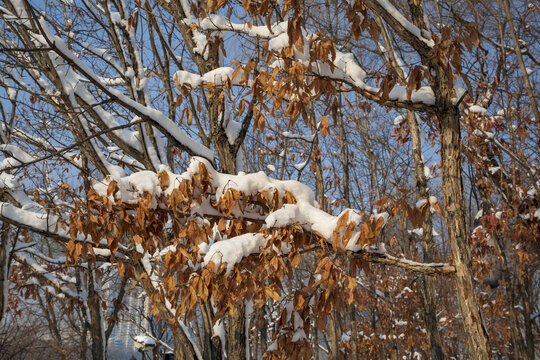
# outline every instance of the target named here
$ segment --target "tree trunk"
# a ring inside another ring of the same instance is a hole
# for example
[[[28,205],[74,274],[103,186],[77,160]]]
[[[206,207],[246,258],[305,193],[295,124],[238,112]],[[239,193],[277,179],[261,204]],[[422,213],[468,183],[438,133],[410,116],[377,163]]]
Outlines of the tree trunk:
[[[201,311],[201,315],[203,320],[203,332],[202,336],[203,340],[203,358],[209,360],[222,360],[221,347],[221,342],[219,337],[213,337],[213,312],[211,307],[209,303],[201,303],[200,307]]]
[[[434,360],[444,360],[444,354],[440,334],[437,326],[437,322],[435,306],[435,298],[434,279],[429,276],[424,276],[422,298],[425,312],[424,316],[431,349],[431,358]],[[421,138],[415,112],[407,111],[407,118],[413,146],[412,155],[415,169],[416,185],[417,191],[420,199],[428,199],[429,195],[428,184],[428,180],[424,172],[425,165],[422,156]],[[423,261],[430,264],[433,260],[434,245],[433,234],[433,227],[431,211],[428,209],[424,217],[422,227],[423,231],[422,235]]]
[[[431,358],[434,360],[440,360],[444,359],[444,355],[440,333],[437,326],[437,322],[435,306],[435,298],[434,279],[428,276],[423,278],[423,288],[422,299],[425,312],[424,316],[431,350]],[[422,158],[422,147],[419,128],[415,113],[411,111],[407,111],[407,119],[413,145],[412,156],[414,164],[417,191],[420,199],[428,199],[429,195],[428,184],[428,180],[424,172],[424,162]],[[422,224],[423,233],[422,235],[423,257],[424,262],[431,263],[433,259],[433,228],[431,212],[427,211]],[[377,16],[376,20],[381,29],[383,38],[391,65],[398,75],[400,84],[405,84],[406,79],[406,75],[403,70],[398,64],[395,52],[386,30],[379,16]],[[417,26],[424,29],[427,26],[423,22],[423,14],[418,13],[420,8],[413,2],[409,1],[409,5]]]
[[[319,142],[319,134],[317,130],[317,122],[315,118],[315,112],[311,101],[308,106],[309,115],[310,119],[311,130],[314,137],[313,140],[313,159],[315,182],[315,186],[316,194],[319,205],[321,209],[325,209],[324,183],[322,162],[321,161],[321,150]]]
[[[340,155],[342,166],[342,177],[343,197],[346,207],[349,208],[351,207],[350,201],[349,180],[349,152],[348,147],[347,136],[345,130],[342,108],[342,100],[340,94],[339,99],[339,103],[338,114],[337,118],[339,130],[339,137]]]
[[[521,265],[517,260],[516,262],[516,268],[515,270],[518,283],[522,300],[524,311],[523,313],[524,317],[525,328],[526,346],[527,355],[529,359],[535,359],[535,345],[534,334],[532,328],[532,316],[530,299],[529,294],[530,294],[529,277],[523,275]]]
[[[9,273],[8,262],[9,261],[8,256],[9,229],[9,225],[3,223],[1,230],[2,232],[0,236],[1,241],[0,246],[0,322],[2,321],[6,307],[7,303],[7,297],[8,277]]]
[[[178,323],[174,323],[176,324],[170,326],[173,334],[174,352],[174,359],[191,360],[197,360],[197,357],[193,348],[193,346],[183,330]]]
[[[95,281],[92,268],[88,272],[88,308],[90,316],[90,330],[92,341],[92,358],[95,360],[106,360],[106,350],[104,342],[104,333],[102,321],[99,296],[94,289]]]
[[[448,232],[448,238],[454,265],[456,269],[455,280],[458,302],[460,309],[465,333],[467,338],[469,351],[471,359],[490,359],[490,347],[487,334],[482,322],[481,312],[473,282],[473,276],[471,272],[471,255],[468,242],[468,234],[465,213],[462,178],[461,155],[460,114],[458,108],[450,103],[449,89],[447,81],[442,82],[446,75],[439,73],[445,71],[443,66],[436,68],[439,72],[438,77],[439,82],[435,87],[435,93],[438,94],[436,102],[439,108],[438,115],[441,127],[442,139],[442,152],[441,156],[443,179],[444,202],[446,214],[446,220]]]
[[[337,319],[337,312],[334,310],[329,320],[330,330],[330,360],[340,360],[339,345],[339,327]]]
[[[314,360],[319,360],[319,344],[318,329],[316,325],[316,320],[315,322],[313,332],[313,341],[314,339],[312,346],[314,358]]]
[[[86,325],[83,321],[81,321],[81,332],[80,339],[81,339],[79,355],[80,356],[80,360],[86,360],[87,358],[87,348],[88,346],[87,341],[87,337],[88,329]],[[82,316],[81,320],[83,320]]]
[[[245,306],[241,303],[234,307],[232,313],[229,317],[227,337],[227,360],[242,360],[246,359],[246,344],[245,321]]]
[[[244,304],[240,302],[233,307],[232,313],[230,313],[228,321],[227,342],[227,356],[228,360],[243,360],[247,359],[246,348],[245,309]],[[222,172],[229,174],[236,174],[236,154],[230,145],[220,124],[220,130],[216,129],[215,134],[214,144],[219,157]]]
[[[349,185],[349,158],[347,138],[344,123],[342,108],[342,100],[340,95],[339,98],[339,104],[337,122],[338,120],[340,153],[342,168],[342,178],[343,198],[346,208],[351,208]],[[353,302],[350,307],[349,315],[350,329],[351,333],[350,337],[351,351],[351,360],[357,360],[358,347],[358,333],[356,325],[356,308]]]

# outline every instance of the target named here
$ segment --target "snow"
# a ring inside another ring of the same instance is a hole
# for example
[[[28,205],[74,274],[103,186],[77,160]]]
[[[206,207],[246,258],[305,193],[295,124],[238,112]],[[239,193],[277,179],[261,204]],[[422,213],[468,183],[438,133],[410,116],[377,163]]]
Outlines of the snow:
[[[120,178],[111,177],[107,178],[101,182],[94,184],[94,188],[98,195],[106,196],[108,184],[113,180],[117,182],[120,189],[121,195],[119,199],[123,201],[133,202],[137,201],[137,197],[142,195],[146,191],[154,197],[158,197],[161,195],[170,195],[175,187],[184,179],[191,179],[199,170],[199,164],[203,164],[211,174],[213,183],[216,189],[216,198],[220,198],[231,186],[247,195],[253,195],[259,192],[264,191],[271,193],[275,190],[284,195],[287,191],[293,193],[298,201],[315,204],[313,193],[309,187],[299,182],[290,180],[286,181],[275,180],[270,178],[263,172],[247,174],[241,173],[237,175],[231,175],[218,173],[206,159],[195,157],[191,161],[189,168],[181,175],[174,174],[165,166],[160,167],[158,171],[164,171],[168,172],[171,186],[164,190],[161,189],[157,173],[149,171],[145,171]]]
[[[58,218],[57,216],[47,214],[33,211],[25,210],[18,208],[10,203],[0,202],[0,215],[5,218],[28,226],[31,224],[32,228],[36,229],[40,231],[54,233],[57,224]],[[63,230],[60,227],[56,233],[69,239],[69,235]]]
[[[300,328],[296,330],[291,340],[293,342],[298,342],[298,341],[307,339],[307,337],[303,328]]]
[[[414,234],[420,237],[423,235],[423,229],[421,228],[416,228],[412,230],[408,230],[409,235],[410,234]],[[440,234],[435,231],[435,229],[432,229],[432,235],[435,236],[439,236]]]
[[[76,278],[60,273],[53,273],[35,260],[34,257],[24,253],[18,253],[16,256],[16,261],[29,267],[42,278],[46,280],[49,285],[48,288],[52,293],[57,293],[57,290],[63,292],[73,298],[78,298],[79,296],[74,292],[72,288],[76,283]],[[34,278],[35,284],[40,284],[41,282]]]
[[[224,85],[227,80],[230,80],[232,84],[238,84],[240,80],[240,76],[237,76],[233,79],[232,77],[234,69],[230,67],[221,67],[203,74],[202,76],[197,74],[191,73],[187,71],[181,70],[177,71],[174,75],[175,81],[179,83],[180,86],[187,84],[194,88],[204,83],[211,84],[218,86]]]
[[[396,297],[396,299],[398,299],[407,294],[408,293],[414,293],[409,287],[405,287]]]
[[[224,325],[221,319],[218,319],[214,324],[212,330],[213,336],[218,336],[221,340],[222,350],[224,350],[226,345],[226,333]]]
[[[272,38],[268,43],[268,49],[271,50],[279,52],[283,50],[285,48],[289,46],[289,37],[287,33],[286,32]]]
[[[283,133],[282,131],[282,136],[291,139],[299,139],[304,140],[308,142],[312,142],[314,140],[315,136],[315,134],[309,135],[308,136],[296,134],[292,133],[288,131],[284,131]]]
[[[242,127],[241,123],[231,119],[227,125],[225,129],[225,133],[227,136],[229,144],[234,145],[234,144],[240,133]]]
[[[313,204],[315,203],[315,198],[311,189],[307,186],[297,181],[289,180],[283,181],[270,178],[262,171],[257,173],[233,175],[218,173],[206,159],[194,158],[188,170],[194,173],[198,171],[198,163],[201,162],[206,166],[211,173],[216,189],[216,198],[221,197],[230,186],[248,195],[254,195],[259,192],[270,192],[276,191],[284,195],[287,191],[292,193],[298,202]]]
[[[364,80],[366,73],[356,62],[353,54],[336,51],[335,58],[328,60],[333,62],[334,68],[331,68],[327,62],[314,62],[310,61],[308,48],[306,46],[302,52],[294,48],[294,58],[306,67],[310,67],[314,73],[325,77],[348,82],[352,85],[360,89],[374,93],[378,93],[380,89],[365,85]],[[412,92],[410,101],[407,97],[406,86],[395,86],[391,91],[389,95],[389,100],[420,102],[429,105],[435,105],[435,99],[432,88],[428,86],[422,87],[416,91]],[[280,33],[268,41],[268,49],[278,52],[290,46],[288,33]],[[407,29],[415,34],[429,46],[433,46],[433,41],[420,37],[421,31],[410,23],[385,0],[381,2],[383,6],[388,6],[391,12],[395,12],[398,16],[398,20],[404,24]],[[456,98],[452,99],[456,102],[461,98],[466,89],[455,87]],[[310,34],[304,33],[304,43],[307,44],[310,39],[316,38],[316,34]],[[283,67],[283,60],[276,60],[270,67]]]
[[[95,255],[103,257],[110,257],[111,255],[111,251],[108,249],[97,248],[93,248],[93,251]],[[120,254],[116,253],[115,255],[116,257],[120,257]]]
[[[214,155],[213,151],[189,136],[174,123],[173,121],[158,110],[154,108],[145,106],[134,101],[116,89],[110,89],[108,90],[122,102],[135,109],[138,113],[147,117],[161,126],[181,144],[192,151],[196,155],[201,156],[207,159],[213,159]]]
[[[411,230],[413,231],[408,231],[409,234],[413,233],[420,237],[421,237],[423,233],[423,229],[421,228],[417,228],[415,229]]]
[[[294,163],[294,168],[299,171],[303,170],[306,166],[308,164],[309,160],[307,160],[301,163],[295,164]]]
[[[209,52],[208,43],[206,35],[205,35],[200,32],[196,30],[192,30],[192,37],[194,41],[196,46],[193,48],[194,52],[199,54],[202,55],[205,60],[209,59],[208,58]]]
[[[234,69],[230,67],[222,67],[211,71],[203,75],[202,80],[208,83],[212,83],[215,85],[223,85],[226,81],[228,79],[235,80],[231,78],[234,71]]]
[[[452,98],[453,103],[456,104],[457,104],[460,99],[464,96],[467,90],[464,88],[457,86],[455,86],[454,89],[455,93],[455,97]]]
[[[286,204],[280,209],[268,215],[265,220],[266,224],[268,228],[275,227],[284,227],[296,223],[300,224],[303,228],[309,231],[314,231],[322,235],[327,241],[331,242],[332,236],[337,224],[339,217],[331,215],[309,204],[301,204],[300,202],[296,204]],[[347,244],[346,250],[357,251],[362,247],[356,244],[360,235],[360,231],[355,231]],[[354,210],[346,209],[349,213],[348,223],[354,222],[361,225],[362,220],[362,216]]]
[[[191,73],[187,71],[182,70],[178,70],[173,76],[174,80],[180,84],[180,86],[187,84],[191,85],[192,87],[196,87],[200,85],[202,81],[202,77],[200,75]]]
[[[476,220],[480,219],[483,215],[483,211],[484,210],[480,209],[475,216],[475,220]]]
[[[425,31],[423,32],[417,27],[408,21],[388,0],[376,0],[379,4],[381,6],[391,15],[410,33],[415,36],[420,40],[424,42],[427,46],[432,47],[435,45],[433,40],[424,38]]]
[[[487,109],[481,106],[477,105],[473,105],[468,108],[468,111],[471,113],[476,113],[485,114],[487,111]]]
[[[158,110],[152,107],[141,104],[127,96],[122,92],[117,89],[110,88],[100,82],[100,78],[70,50],[62,39],[52,34],[48,28],[45,20],[41,18],[40,23],[44,30],[45,35],[63,55],[68,58],[87,76],[96,83],[102,86],[111,96],[116,98],[119,103],[132,110],[141,117],[147,118],[161,127],[176,140],[196,155],[202,156],[208,159],[213,159],[214,155],[212,151],[200,143],[189,136],[176,125],[173,121]],[[68,67],[60,66],[57,55],[51,51],[49,57],[57,64],[56,69],[62,79],[64,90],[72,97],[76,93],[90,105],[97,103],[91,94],[81,84],[80,77],[76,74]],[[48,46],[48,42],[43,36],[35,34],[34,37],[42,44]],[[110,126],[111,117],[106,117],[102,116],[104,122]],[[117,169],[112,166],[107,167],[119,174],[121,169]],[[78,107],[74,98],[71,99],[75,107]],[[128,138],[124,137],[122,139],[131,144]],[[230,70],[221,70],[226,74]],[[111,165],[104,159],[105,165]],[[100,111],[104,110],[99,107],[95,107]],[[220,72],[214,75],[214,77],[218,76]]]
[[[207,160],[200,158],[192,158],[189,168],[181,175],[173,174],[167,167],[163,166],[158,170],[167,172],[169,176],[169,185],[162,188],[157,172],[144,171],[120,178],[109,177],[104,180],[93,185],[97,194],[101,196],[107,196],[108,185],[113,180],[117,182],[118,192],[110,197],[111,201],[116,202],[135,203],[141,200],[144,193],[150,194],[152,201],[152,207],[157,206],[157,200],[163,196],[167,197],[184,180],[191,180],[199,171],[199,167],[202,163],[209,172],[217,201],[232,187],[248,196],[263,192],[272,196],[276,190],[279,196],[283,196],[288,192],[292,194],[296,200],[296,204],[287,204],[266,216],[261,216],[258,212],[247,214],[236,206],[232,212],[231,216],[250,216],[264,220],[267,229],[285,227],[297,223],[308,231],[314,231],[321,235],[326,241],[331,242],[339,219],[346,211],[348,217],[347,224],[355,223],[351,237],[347,243],[346,250],[357,251],[363,248],[356,243],[360,235],[360,226],[366,217],[356,211],[349,208],[336,217],[319,209],[312,190],[307,186],[299,182],[290,180],[283,181],[270,178],[263,172],[248,174],[240,173],[236,175],[223,174],[216,171]],[[217,264],[227,264],[227,271],[231,271],[235,264],[241,261],[243,257],[259,252],[266,245],[267,239],[261,234],[245,234],[240,236],[222,240],[210,245],[204,257],[205,266],[211,261]],[[192,213],[216,215],[217,211],[207,200],[200,203],[194,201],[191,205]],[[375,213],[371,215],[376,220],[382,218],[386,224],[389,218],[389,214],[385,212],[379,214]]]
[[[14,175],[4,172],[0,173],[0,189],[9,192],[12,197],[16,200],[21,207],[22,210],[35,210],[42,211],[42,206],[36,203],[29,198],[26,194],[22,186],[19,181],[19,178]]]
[[[126,71],[124,73],[125,76],[129,78],[134,78],[135,76],[135,72],[133,68],[133,67],[129,66],[131,67],[128,67]]]
[[[245,301],[245,334],[249,334],[250,332],[250,324],[254,308],[254,306],[253,301]],[[250,337],[246,335],[245,340],[245,346],[246,360],[250,360],[251,358],[250,343]]]
[[[94,188],[97,193],[102,196],[106,196],[108,185],[113,180],[117,182],[119,190],[117,197],[118,200],[124,203],[132,204],[137,203],[140,199],[140,195],[146,192],[151,193],[153,200],[161,193],[159,180],[155,173],[151,171],[141,171],[125,177],[108,176],[107,182],[99,182],[94,184]],[[155,207],[156,203],[154,202],[152,206]]]
[[[286,33],[288,26],[288,22],[285,21],[272,25],[270,30],[266,25],[260,26],[250,26],[246,23],[239,24],[231,22],[229,18],[216,14],[209,14],[207,17],[201,20],[197,20],[193,18],[185,19],[184,22],[189,25],[195,23],[201,30],[218,31],[232,31],[246,34],[253,37],[265,38],[269,38],[277,34]]]
[[[17,91],[15,90],[11,87],[6,87],[5,89],[9,99],[12,101],[15,101],[17,97]]]
[[[318,232],[329,242],[340,217],[346,213],[349,218],[348,223],[361,224],[365,217],[354,210],[347,210],[338,216],[329,215],[317,208],[312,191],[304,185],[291,181],[280,181],[269,178],[263,173],[232,175],[220,174],[211,168],[208,161],[196,158],[184,174],[177,175],[164,168],[170,176],[170,187],[164,188],[155,172],[145,171],[126,176],[123,170],[110,164],[106,166],[112,175],[103,182],[95,183],[94,188],[101,196],[106,196],[108,186],[112,180],[118,182],[119,192],[112,197],[113,201],[135,203],[141,200],[141,195],[148,192],[151,196],[154,208],[161,196],[170,194],[178,180],[192,179],[200,163],[206,165],[212,175],[212,182],[216,189],[215,198],[217,202],[230,187],[249,195],[265,191],[272,195],[275,191],[282,196],[287,190],[293,194],[298,203],[286,205],[261,219],[265,222],[266,228],[287,226],[298,222],[304,229]],[[213,160],[213,152],[182,132],[163,114],[154,108],[138,103],[121,92],[107,87],[118,85],[119,78],[108,78],[98,77],[75,56],[54,39],[56,46],[86,72],[85,76],[95,80],[129,109],[161,126],[194,153]],[[266,245],[267,239],[261,234],[246,234],[236,237],[222,239],[205,247],[203,252],[205,266],[211,261],[220,264],[225,264],[228,272],[245,257],[258,252]],[[278,51],[289,44],[286,28],[286,22],[273,26],[271,30],[264,26],[237,25],[218,15],[212,14],[198,23],[201,29],[220,31],[227,30],[245,32],[251,36],[271,38],[269,49]],[[349,80],[356,86],[367,89],[363,81],[366,73],[356,62],[353,55],[337,52],[334,62],[339,67],[331,72],[328,64],[315,64],[316,71],[322,74]],[[194,87],[206,84],[222,85],[230,79],[234,70],[229,67],[223,67],[202,75],[181,71],[176,72],[175,79],[181,84],[188,84]],[[26,222],[36,222],[49,231],[49,217],[44,224],[40,208],[27,208],[23,206],[20,210],[2,206],[2,210]],[[79,96],[92,105],[98,102],[80,86],[82,78],[66,71],[63,85],[71,97]],[[433,93],[428,86],[412,93],[412,100],[433,103]],[[241,124],[230,118],[225,129],[230,144],[237,139]],[[294,312],[294,329],[293,342],[306,338],[298,313]],[[204,54],[208,36],[193,30],[193,38],[197,45],[196,52]],[[96,106],[95,110],[110,128],[115,120],[113,115]],[[404,87],[395,87],[390,95],[391,99],[407,100]],[[213,212],[210,203],[194,204],[201,214]],[[130,145],[139,146],[147,140],[142,132],[139,139],[126,140]],[[356,229],[347,249],[360,249],[356,243],[359,233]],[[420,38],[424,36],[421,31],[403,18],[407,29],[413,33],[417,31]],[[137,75],[135,69],[131,67],[122,75],[132,79]],[[142,261],[147,272],[151,265],[151,256],[145,256]],[[296,137],[311,141],[314,137],[303,137],[283,132],[284,137]],[[389,214],[383,213],[372,215],[388,222]],[[118,132],[122,138],[129,139],[135,132]],[[114,13],[115,23],[125,22],[118,13]],[[307,162],[294,166],[300,170],[307,166]],[[159,157],[151,154],[154,163],[159,162]],[[240,215],[240,209],[234,209],[233,216]],[[275,171],[275,165],[267,165],[268,170]],[[146,88],[146,81],[141,81],[138,86]],[[375,251],[384,251],[383,243]],[[189,10],[184,0],[183,7]],[[213,332],[223,331],[222,327]],[[57,61],[56,65],[66,65]],[[97,148],[96,142],[91,143]],[[186,21],[192,21],[190,16]],[[114,152],[118,149],[108,149]],[[299,53],[300,58],[305,54]]]
[[[431,169],[427,166],[424,166],[424,175],[428,180],[432,178],[433,177],[431,173]]]
[[[435,97],[432,89],[428,86],[424,86],[419,89],[412,91],[410,101],[414,102],[419,102],[423,103],[427,105],[435,105]],[[398,85],[393,87],[389,94],[389,99],[391,100],[404,101],[402,102],[409,101],[407,97],[407,90],[405,86]]]
[[[406,116],[402,115],[397,116],[394,120],[394,125],[397,126],[398,126],[407,120]]]
[[[270,172],[274,172],[276,169],[274,165],[269,164],[268,166],[267,164],[267,168]]]
[[[134,341],[145,346],[154,346],[156,345],[156,341],[152,338],[146,335],[137,335],[139,336],[135,336]]]
[[[0,144],[0,150],[11,154],[12,156],[5,159],[0,163],[0,170],[15,166],[21,165],[25,163],[30,163],[36,159],[23,150],[18,147],[14,145],[8,144]]]
[[[373,215],[377,220],[381,218],[383,219],[385,224],[389,221],[390,217],[390,214],[386,212],[378,213],[378,211],[376,208]],[[383,243],[382,245],[384,245]]]
[[[223,263],[226,264],[227,273],[230,273],[234,269],[234,265],[240,262],[243,258],[255,253],[257,253],[263,249],[267,242],[267,239],[261,234],[248,233],[238,236],[217,242],[211,245],[207,253],[204,258],[204,265],[206,266],[211,261],[218,266]]]

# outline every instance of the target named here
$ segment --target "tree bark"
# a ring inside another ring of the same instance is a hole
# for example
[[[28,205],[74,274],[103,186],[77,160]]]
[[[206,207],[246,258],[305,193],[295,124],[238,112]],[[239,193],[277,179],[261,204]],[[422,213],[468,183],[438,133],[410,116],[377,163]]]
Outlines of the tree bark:
[[[342,166],[342,177],[343,197],[346,207],[349,208],[351,207],[350,199],[349,178],[349,152],[346,132],[345,129],[342,108],[342,102],[341,95],[339,95],[339,106],[337,119],[338,123],[339,133],[339,138],[340,154]]]
[[[114,307],[109,319],[108,318],[108,323],[105,332],[106,345],[107,344],[111,334],[118,321],[118,316],[122,306],[127,284],[128,279],[127,277],[123,277],[120,285],[119,292],[114,302]]]
[[[423,285],[422,299],[425,312],[424,317],[427,329],[431,351],[431,358],[434,360],[444,360],[444,355],[440,333],[437,326],[437,322],[435,306],[435,299],[434,278],[427,276],[423,276],[422,287]],[[422,147],[419,128],[415,112],[407,110],[407,120],[411,136],[412,146],[413,144],[412,155],[415,170],[416,186],[419,198],[422,199],[428,199],[429,195],[428,180],[424,172],[424,162],[422,158]],[[432,213],[428,210],[423,220],[422,229],[423,262],[430,263],[433,261],[433,248],[434,244],[433,235]],[[398,64],[395,52],[386,30],[379,16],[376,16],[376,21],[381,28],[383,38],[391,65],[398,75],[400,83],[405,84],[406,79],[406,75],[403,70]],[[422,29],[426,28],[421,7],[409,0],[409,5],[413,14],[415,25]]]
[[[340,360],[339,343],[339,327],[337,319],[337,312],[334,310],[329,320],[330,330],[330,360]]]
[[[209,360],[222,360],[221,347],[221,342],[219,337],[213,337],[213,312],[211,307],[209,303],[201,303],[200,306],[203,323],[203,332],[202,336],[203,340],[203,358]]]
[[[526,349],[527,355],[529,359],[535,359],[535,345],[534,334],[532,328],[532,323],[533,321],[532,316],[530,299],[529,295],[531,290],[529,284],[529,276],[523,276],[523,270],[520,263],[516,261],[516,266],[515,270],[519,288],[524,310],[523,314],[524,316],[525,329],[526,345]]]
[[[450,96],[443,96],[449,93],[448,82],[441,82],[435,86],[435,94],[438,94],[436,101],[439,109],[438,116],[441,125],[442,145],[442,153],[441,157],[443,178],[444,201],[448,234],[448,239],[456,272],[455,279],[458,303],[460,308],[464,329],[468,343],[469,352],[471,359],[490,359],[490,347],[487,334],[482,322],[480,307],[476,296],[471,269],[471,255],[468,242],[468,234],[465,213],[462,178],[461,155],[460,114],[458,108],[450,103]],[[446,70],[441,66],[436,68],[439,73],[437,78],[443,80],[445,76],[439,72]]]
[[[435,306],[435,296],[434,279],[429,276],[424,276],[422,298],[425,312],[424,317],[426,324],[431,350],[431,358],[434,360],[442,360],[445,358],[443,350],[441,337],[437,325],[437,320]],[[415,113],[407,110],[407,118],[413,146],[412,155],[415,168],[416,185],[418,194],[420,199],[428,199],[429,195],[428,184],[428,180],[425,175],[424,170],[425,165],[422,156],[421,142],[419,129]],[[433,227],[431,211],[428,209],[423,219],[422,227],[423,231],[422,236],[423,260],[426,264],[433,262],[434,243],[433,234]]]
[[[197,357],[193,348],[193,346],[183,330],[178,323],[174,323],[176,324],[170,326],[173,334],[174,352],[174,359],[191,360],[197,360]]]
[[[480,306],[477,299],[471,268],[471,254],[468,242],[468,234],[463,193],[461,154],[460,112],[458,106],[453,103],[454,92],[453,83],[453,71],[448,61],[431,56],[429,47],[402,25],[386,9],[382,9],[376,1],[368,0],[370,7],[381,11],[381,15],[403,39],[413,46],[420,56],[423,64],[427,66],[432,77],[430,83],[435,95],[435,113],[439,122],[441,137],[441,154],[444,200],[446,214],[445,218],[448,232],[448,239],[453,260],[456,271],[455,280],[458,302],[468,343],[469,354],[472,359],[489,359],[491,352],[487,333],[483,325]],[[416,17],[422,16],[421,9],[417,9]]]
[[[341,95],[339,95],[339,105],[337,118],[339,130],[339,136],[340,154],[342,166],[342,178],[343,198],[346,208],[351,208],[349,185],[349,153],[347,139],[347,135],[345,129],[342,108],[342,102]],[[348,315],[351,329],[350,341],[351,347],[351,360],[357,360],[358,348],[358,333],[356,325],[356,307],[353,302],[350,307],[351,307]]]
[[[314,137],[313,140],[313,159],[315,182],[315,190],[318,202],[321,209],[325,209],[324,183],[322,162],[321,161],[321,150],[319,142],[319,133],[317,130],[317,122],[315,118],[315,113],[312,101],[308,105],[308,109],[309,113],[311,130]]]
[[[234,307],[232,313],[229,317],[227,337],[227,360],[242,360],[246,359],[246,344],[245,321],[245,307],[243,303],[241,303]]]
[[[83,317],[81,317],[81,321],[80,348],[79,354],[80,360],[86,360],[87,358],[87,346],[88,348],[87,339],[88,329],[86,325],[85,323],[84,325]]]
[[[100,305],[100,299],[98,294],[95,290],[95,281],[92,268],[88,272],[88,308],[90,316],[90,332],[92,340],[92,358],[95,360],[104,360],[107,358],[106,354],[106,350],[104,342],[104,335]]]
[[[7,297],[5,296],[7,293],[8,279],[9,271],[8,264],[9,258],[8,260],[9,225],[3,222],[1,230],[2,232],[0,236],[1,241],[0,246],[0,322],[2,321],[7,303]]]

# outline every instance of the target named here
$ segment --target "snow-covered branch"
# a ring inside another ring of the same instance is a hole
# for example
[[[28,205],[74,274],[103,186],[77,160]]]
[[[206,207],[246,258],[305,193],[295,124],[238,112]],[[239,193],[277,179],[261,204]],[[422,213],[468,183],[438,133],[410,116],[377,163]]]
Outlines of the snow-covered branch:
[[[200,158],[193,158],[188,169],[183,174],[173,174],[166,168],[160,169],[160,174],[148,171],[135,174],[122,178],[109,178],[94,185],[94,189],[98,195],[108,199],[118,206],[128,205],[133,206],[147,198],[152,200],[151,207],[158,209],[166,207],[165,200],[171,205],[171,199],[178,197],[178,188],[185,188],[185,181],[192,182],[192,186],[204,186],[208,192],[182,202],[182,207],[190,210],[179,211],[171,208],[173,214],[188,218],[194,216],[229,219],[241,218],[245,220],[264,225],[262,229],[267,231],[294,226],[299,226],[306,232],[322,238],[335,250],[343,250],[355,257],[378,263],[396,266],[412,271],[429,275],[454,273],[453,265],[442,263],[426,264],[392,256],[379,250],[372,250],[366,245],[366,241],[377,241],[373,234],[383,227],[390,217],[388,213],[374,214],[366,217],[354,210],[348,209],[335,216],[319,209],[310,188],[296,181],[283,181],[270,178],[263,173],[231,175],[218,173],[207,160]],[[248,233],[215,242],[201,249],[205,265],[211,261],[217,264],[227,264],[228,273],[245,257],[260,253],[265,247],[271,236],[260,233]],[[242,204],[241,196],[246,199],[255,198],[261,196],[279,198],[288,197],[293,203],[285,203],[275,210],[264,214],[261,207],[247,203]],[[365,228],[368,223],[373,227],[368,240]],[[111,194],[110,187],[114,185],[115,191]],[[199,182],[208,180],[209,184]],[[226,204],[228,209],[222,208]]]

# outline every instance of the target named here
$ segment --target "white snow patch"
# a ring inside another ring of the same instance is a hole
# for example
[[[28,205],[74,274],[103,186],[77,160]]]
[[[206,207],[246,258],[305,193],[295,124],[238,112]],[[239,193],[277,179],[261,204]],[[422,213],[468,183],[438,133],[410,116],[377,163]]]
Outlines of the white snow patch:
[[[239,263],[243,258],[251,254],[259,252],[267,244],[267,239],[261,234],[248,233],[225,240],[222,240],[213,244],[204,258],[204,264],[205,266],[211,261],[217,265],[219,265],[223,263],[227,265],[227,273],[230,273],[233,269],[235,264]]]

